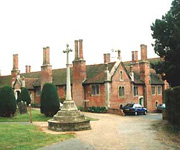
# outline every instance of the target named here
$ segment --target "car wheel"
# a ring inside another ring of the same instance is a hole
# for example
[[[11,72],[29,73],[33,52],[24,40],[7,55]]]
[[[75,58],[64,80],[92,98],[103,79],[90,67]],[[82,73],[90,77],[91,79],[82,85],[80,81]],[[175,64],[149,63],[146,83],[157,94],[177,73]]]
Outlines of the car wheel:
[[[138,114],[138,112],[135,112],[135,116],[139,115]]]
[[[145,116],[147,113],[147,111],[145,111],[144,114]]]

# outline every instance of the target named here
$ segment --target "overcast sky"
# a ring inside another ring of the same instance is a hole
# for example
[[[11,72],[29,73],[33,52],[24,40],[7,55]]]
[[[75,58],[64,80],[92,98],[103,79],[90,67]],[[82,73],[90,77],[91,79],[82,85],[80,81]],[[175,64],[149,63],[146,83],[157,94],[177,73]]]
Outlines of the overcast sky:
[[[62,51],[66,48],[66,44],[69,44],[72,49],[74,50],[74,40],[83,39],[84,55],[87,64],[103,63],[103,53],[111,53],[113,61],[115,54],[111,52],[111,49],[120,49],[121,51],[122,60],[131,60],[131,51],[136,50],[140,50],[140,44],[146,44],[148,47],[148,57],[157,57],[154,53],[151,43],[153,43],[150,27],[152,23],[158,18],[160,19],[170,8],[172,0],[0,0],[0,66],[1,74],[4,75],[11,74],[13,63],[13,54],[19,54],[19,68],[22,74],[25,72],[25,65],[31,65],[32,71],[39,71],[43,62],[43,47],[50,46],[50,61],[53,69],[60,68],[64,68],[66,63],[65,56]],[[73,61],[74,57],[74,51],[71,54],[70,60]]]

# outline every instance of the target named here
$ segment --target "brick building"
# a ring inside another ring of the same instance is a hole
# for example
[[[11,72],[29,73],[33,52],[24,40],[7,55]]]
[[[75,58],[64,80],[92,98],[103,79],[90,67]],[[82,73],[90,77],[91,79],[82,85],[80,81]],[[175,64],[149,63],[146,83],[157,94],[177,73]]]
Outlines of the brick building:
[[[132,60],[127,62],[121,62],[121,53],[119,50],[118,53],[117,62],[110,62],[110,54],[104,54],[104,63],[100,64],[90,65],[86,65],[86,62],[83,56],[83,40],[75,40],[75,58],[72,65],[71,70],[71,75],[72,95],[73,99],[78,106],[88,107],[95,106],[104,106],[110,109],[119,109],[119,107],[124,105],[129,102],[139,103],[148,108],[149,111],[155,111],[157,104],[162,103],[164,90],[168,86],[167,82],[162,81],[160,77],[151,67],[150,63],[156,62],[161,60],[159,58],[149,59],[147,57],[147,45],[141,45],[141,60],[138,59],[138,51],[132,51]],[[17,98],[21,91],[21,87],[25,87],[29,90],[31,97],[33,103],[39,103],[41,91],[44,83],[52,83],[56,85],[60,100],[64,100],[66,91],[66,68],[60,69],[52,69],[50,62],[49,56],[51,48],[47,47],[43,49],[43,64],[41,67],[41,71],[35,72],[31,72],[31,66],[26,66],[26,73],[20,73],[18,66],[18,54],[13,55],[13,68],[10,76],[0,76],[0,88],[6,85],[11,85],[14,89],[15,95]]]

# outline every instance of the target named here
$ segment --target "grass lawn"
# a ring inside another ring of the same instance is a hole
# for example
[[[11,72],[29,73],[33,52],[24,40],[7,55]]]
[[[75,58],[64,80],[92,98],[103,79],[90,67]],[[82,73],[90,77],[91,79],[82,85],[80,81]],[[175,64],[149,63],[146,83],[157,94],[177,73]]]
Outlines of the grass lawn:
[[[0,122],[29,122],[29,112],[26,114],[22,114],[16,113],[16,114],[15,116],[11,118],[7,117],[0,117]],[[32,121],[39,121],[41,122],[46,121],[52,118],[53,117],[46,117],[42,114],[40,113],[40,109],[33,109],[32,107]],[[96,121],[99,119],[93,118],[91,118],[86,116],[86,118],[90,120],[91,121]]]
[[[59,135],[55,135],[47,134],[41,131],[40,132],[40,128],[31,124],[24,124],[12,123],[10,124],[0,124],[0,149],[3,150],[32,150],[48,145],[74,137],[74,135],[68,134]]]
[[[7,117],[0,117],[0,122],[29,122],[29,112],[26,114],[22,114],[16,113],[16,114],[15,116],[11,118]],[[39,109],[33,109],[32,107],[32,121],[46,121],[52,118],[53,117],[46,117],[42,114],[41,114]]]

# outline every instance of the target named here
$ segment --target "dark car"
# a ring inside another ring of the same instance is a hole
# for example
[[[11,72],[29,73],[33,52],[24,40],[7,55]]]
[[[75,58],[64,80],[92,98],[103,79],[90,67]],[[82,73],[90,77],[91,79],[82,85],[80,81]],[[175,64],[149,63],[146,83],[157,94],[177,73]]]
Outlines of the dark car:
[[[157,112],[162,112],[166,107],[166,106],[163,102],[162,104],[158,104],[157,108]]]
[[[122,109],[125,114],[125,115],[130,114],[139,115],[137,114],[142,114],[146,115],[147,111],[147,109],[143,107],[139,104],[131,103],[126,104],[123,108],[122,106]]]

